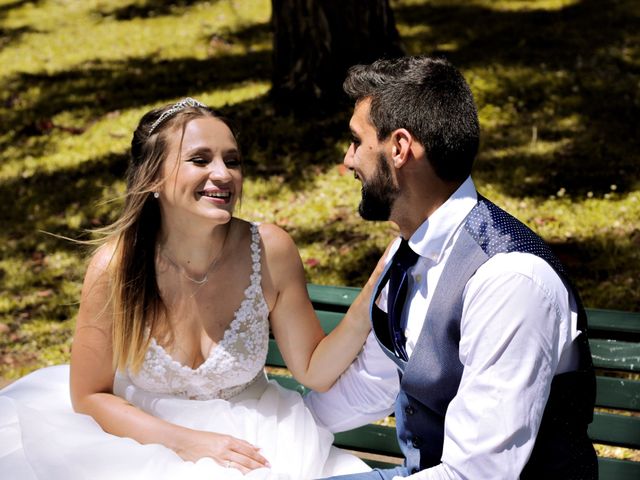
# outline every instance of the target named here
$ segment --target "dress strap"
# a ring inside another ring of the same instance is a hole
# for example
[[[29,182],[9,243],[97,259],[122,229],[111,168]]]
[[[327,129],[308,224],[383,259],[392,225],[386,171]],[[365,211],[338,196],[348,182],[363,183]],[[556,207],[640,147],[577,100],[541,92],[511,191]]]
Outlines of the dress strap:
[[[260,244],[259,223],[255,222],[251,222],[250,226],[252,237],[251,242],[251,246],[252,268],[253,269],[252,280],[255,281],[260,282],[261,278],[261,253]]]

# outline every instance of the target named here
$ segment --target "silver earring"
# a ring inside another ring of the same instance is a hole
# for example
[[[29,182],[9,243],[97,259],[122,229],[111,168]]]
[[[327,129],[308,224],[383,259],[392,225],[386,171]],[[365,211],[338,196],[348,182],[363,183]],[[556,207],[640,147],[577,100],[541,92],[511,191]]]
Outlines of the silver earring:
[[[153,197],[156,199],[158,199],[160,195],[159,192],[158,193],[157,191],[153,193]]]

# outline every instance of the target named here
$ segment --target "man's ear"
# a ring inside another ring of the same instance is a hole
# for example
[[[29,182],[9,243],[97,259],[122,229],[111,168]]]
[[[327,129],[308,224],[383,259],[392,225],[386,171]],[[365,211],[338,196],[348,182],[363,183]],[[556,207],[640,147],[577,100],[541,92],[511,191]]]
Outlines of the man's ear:
[[[412,155],[411,149],[414,141],[413,137],[409,131],[403,128],[399,128],[391,133],[391,157],[394,167],[397,168],[401,168]]]

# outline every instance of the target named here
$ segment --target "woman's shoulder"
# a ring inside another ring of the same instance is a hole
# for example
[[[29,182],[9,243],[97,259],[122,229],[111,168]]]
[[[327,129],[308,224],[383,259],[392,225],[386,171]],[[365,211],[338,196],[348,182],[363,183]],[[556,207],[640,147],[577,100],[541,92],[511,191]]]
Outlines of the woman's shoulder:
[[[270,251],[275,254],[289,254],[294,250],[298,252],[291,236],[282,228],[272,223],[261,223],[258,227],[261,239],[265,247],[265,250]]]
[[[108,241],[95,249],[95,250],[89,259],[87,270],[87,274],[100,277],[108,274],[112,267],[115,259],[116,249],[116,241]]]
[[[288,264],[292,261],[299,259],[299,255],[298,250],[291,236],[282,228],[272,223],[252,222],[235,217],[234,220],[237,230],[241,232],[240,235],[251,236],[251,231],[253,226],[257,227],[264,257],[268,264]]]

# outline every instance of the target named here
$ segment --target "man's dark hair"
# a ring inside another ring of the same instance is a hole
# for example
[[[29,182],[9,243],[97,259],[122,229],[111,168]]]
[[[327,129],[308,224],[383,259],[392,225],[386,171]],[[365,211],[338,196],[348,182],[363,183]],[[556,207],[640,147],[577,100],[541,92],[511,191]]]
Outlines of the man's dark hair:
[[[385,140],[395,129],[405,128],[424,146],[427,158],[440,178],[446,181],[463,181],[469,174],[478,149],[479,139],[479,125],[476,106],[470,89],[461,73],[447,60],[416,56],[379,60],[369,65],[356,65],[350,68],[343,86],[346,93],[355,101],[371,98],[370,120],[376,129],[378,140]]]

